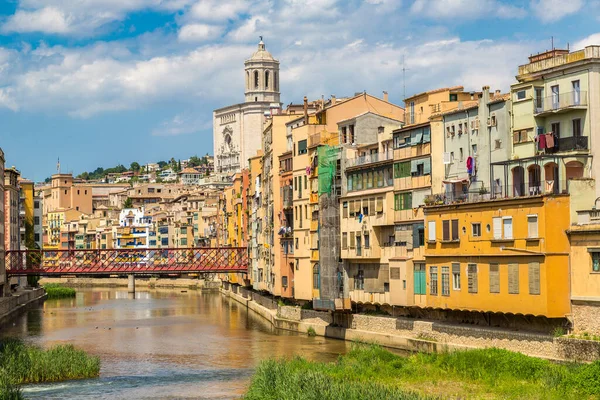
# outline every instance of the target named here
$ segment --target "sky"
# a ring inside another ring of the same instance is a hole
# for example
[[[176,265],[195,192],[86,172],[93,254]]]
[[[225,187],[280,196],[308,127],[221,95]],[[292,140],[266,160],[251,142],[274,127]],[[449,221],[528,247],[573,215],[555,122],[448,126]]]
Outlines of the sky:
[[[212,110],[244,101],[244,62],[255,50],[261,34],[269,51],[280,61],[280,86],[282,103],[300,103],[304,95],[312,99],[347,96],[364,90],[376,96],[388,90],[390,101],[402,105],[403,93],[408,95],[445,86],[462,85],[468,90],[480,90],[485,84],[505,92],[514,81],[518,65],[527,63],[527,56],[550,49],[553,36],[555,47],[576,49],[600,42],[600,0],[149,0],[0,0],[0,146],[5,152],[6,166],[15,166],[29,179],[40,181],[54,173],[60,157],[61,171],[77,173],[134,162],[144,163],[212,153]]]

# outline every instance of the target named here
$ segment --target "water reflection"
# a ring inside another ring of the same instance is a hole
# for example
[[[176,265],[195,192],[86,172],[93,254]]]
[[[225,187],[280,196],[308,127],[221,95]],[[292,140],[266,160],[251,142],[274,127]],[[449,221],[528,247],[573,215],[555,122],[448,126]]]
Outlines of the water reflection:
[[[328,361],[345,352],[348,346],[345,342],[316,337],[312,338],[274,329],[271,325],[239,304],[218,294],[197,291],[153,290],[135,292],[135,299],[130,298],[126,290],[110,289],[80,289],[74,299],[47,300],[41,308],[28,311],[0,334],[4,336],[18,336],[43,346],[61,343],[70,343],[100,357],[102,361],[101,379],[26,387],[25,394],[28,398],[157,398],[174,397],[211,398],[238,398],[244,392],[253,369],[263,358],[288,357],[298,354],[313,360]]]

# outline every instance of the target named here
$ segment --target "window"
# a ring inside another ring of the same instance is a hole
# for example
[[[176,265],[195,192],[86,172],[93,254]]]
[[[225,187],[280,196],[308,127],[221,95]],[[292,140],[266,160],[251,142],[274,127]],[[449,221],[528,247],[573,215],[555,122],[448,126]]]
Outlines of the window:
[[[459,228],[458,219],[457,221],[456,219],[451,221],[452,223],[452,240],[455,241],[459,240]]]
[[[307,152],[307,139],[298,141],[298,155],[306,154]]]
[[[525,99],[526,95],[526,90],[518,90],[516,94],[516,100],[521,100]]]
[[[288,284],[288,278],[287,276],[283,276],[281,277],[282,281],[282,287],[287,288]]]
[[[396,267],[390,267],[389,271],[391,280],[399,280],[400,278],[400,268]]]
[[[34,219],[34,223],[35,225],[39,225],[40,223],[40,218],[39,216],[35,216]]]
[[[449,101],[454,102],[452,101],[457,101],[458,99],[458,95],[456,93],[452,93],[450,94],[449,95]]]
[[[537,215],[529,215],[527,216],[528,226],[528,238],[538,238],[538,219]]]
[[[458,292],[461,288],[460,273],[460,264],[458,263],[452,263],[452,272],[453,290],[457,290]]]
[[[472,236],[475,237],[480,237],[481,235],[481,224],[479,223],[472,223]]]
[[[278,73],[276,72],[274,72],[274,90],[278,91]]]
[[[560,122],[556,122],[551,124],[551,130],[556,136],[556,137],[560,138]],[[556,147],[556,144],[555,145]]]
[[[459,227],[458,220],[454,219],[456,220],[444,220],[442,221],[443,225],[443,241],[451,241],[449,240],[455,241],[459,240],[459,233],[458,231]]]
[[[592,260],[592,271],[595,272],[600,272],[600,252],[595,251],[591,251],[593,252],[590,252]]]
[[[527,129],[523,130],[518,130],[513,132],[513,143],[516,144],[521,143],[525,143],[529,141],[529,131],[530,130]]]
[[[500,293],[500,281],[499,268],[499,264],[495,263],[490,263],[489,268],[489,283],[490,293]]]
[[[368,249],[369,247],[370,249],[370,236],[368,232],[365,232],[364,235],[364,248]]]
[[[347,143],[347,129],[345,126],[341,128],[342,139],[342,143]]]
[[[377,197],[376,200],[376,213],[378,214],[382,214],[383,212],[383,197]]]
[[[403,210],[407,210],[412,209],[412,195],[411,191],[406,193],[402,193],[396,194],[394,196],[395,209],[396,211]]]
[[[413,124],[415,123],[415,113],[414,106],[415,106],[414,102],[410,102],[410,123]]]
[[[306,191],[307,187],[307,177],[308,176],[304,175],[304,188]]]
[[[347,249],[348,247],[348,236],[347,232],[343,232],[342,235],[342,241],[341,246],[342,244],[342,249]]]
[[[428,241],[430,242],[434,242],[436,239],[436,222],[434,221],[428,221]]]
[[[442,240],[445,241],[449,241],[450,239],[450,221],[448,220],[444,220],[442,221],[443,229],[443,235]]]
[[[259,73],[258,71],[254,71],[254,85],[255,89],[258,89],[259,87]]]
[[[265,71],[265,88],[268,89],[269,87],[269,71]]]
[[[180,244],[183,246],[187,246],[187,238],[183,238],[180,240]]]
[[[315,264],[315,265],[313,268],[313,289],[320,289],[320,274],[319,269],[320,271],[319,264]]]
[[[508,294],[519,294],[519,264],[515,263],[510,263],[512,264],[508,264]]]
[[[442,281],[442,296],[448,296],[450,295],[450,291],[449,282],[450,284],[449,267],[447,266],[443,266],[442,269],[442,277],[441,275]]]
[[[299,238],[295,238],[295,249],[298,249],[299,247]]]
[[[394,166],[394,178],[401,178],[410,177],[411,175],[411,163],[412,162],[408,161],[407,162],[395,163]]]
[[[426,159],[412,160],[411,163],[411,175],[414,176],[420,176],[427,175],[431,174],[431,162],[430,158],[424,158]]]
[[[572,85],[573,93],[572,91],[573,100],[573,104],[575,105],[579,105],[580,103],[580,81],[578,80],[574,80],[573,82],[572,80]]]
[[[468,264],[468,268],[467,266],[468,272],[468,292],[471,293],[477,293],[478,291],[478,277],[477,264]]]
[[[540,295],[540,266],[539,262],[530,262],[528,265],[529,289],[529,295]]]
[[[426,286],[425,263],[414,263],[414,295],[426,295]]]
[[[35,201],[34,203],[34,207],[35,209],[39,209],[40,207],[40,203],[39,201]]]
[[[473,156],[476,156],[477,154],[477,144],[473,144],[472,147],[472,152]]]
[[[494,149],[501,149],[502,147],[502,141],[498,139],[496,139],[494,143]]]
[[[451,153],[450,151],[450,163],[453,163],[455,159],[453,150]]]
[[[437,266],[431,266],[430,269],[430,294],[433,295],[437,295],[438,293],[438,277]]]
[[[513,239],[512,221],[512,217],[503,217],[502,220],[503,223],[504,239]]]
[[[572,120],[572,128],[573,132],[572,132],[574,137],[578,137],[581,136],[581,119],[579,118]]]
[[[346,201],[347,202],[343,202],[343,218],[348,218],[348,202]]]
[[[359,269],[354,277],[354,289],[359,290],[364,290],[364,270],[360,269]]]
[[[459,153],[460,157],[459,161],[463,162],[462,161],[464,160],[464,156],[463,149],[462,147],[460,148],[459,149]]]

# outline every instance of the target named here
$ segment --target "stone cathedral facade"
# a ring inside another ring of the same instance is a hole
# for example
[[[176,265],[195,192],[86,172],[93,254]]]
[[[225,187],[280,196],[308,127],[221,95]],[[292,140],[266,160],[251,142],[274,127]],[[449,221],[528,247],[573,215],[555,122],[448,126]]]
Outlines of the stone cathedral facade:
[[[261,138],[265,117],[281,107],[279,81],[279,62],[265,48],[262,38],[258,45],[258,49],[251,58],[245,61],[245,102],[221,108],[213,111],[213,137],[215,162],[214,163],[215,173],[229,175],[239,172],[244,168],[248,167],[248,158],[254,156],[261,145]]]

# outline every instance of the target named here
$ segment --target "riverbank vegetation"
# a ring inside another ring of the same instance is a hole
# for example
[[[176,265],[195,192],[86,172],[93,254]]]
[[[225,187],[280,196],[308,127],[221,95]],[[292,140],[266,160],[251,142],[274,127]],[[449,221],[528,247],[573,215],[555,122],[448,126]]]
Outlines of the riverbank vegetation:
[[[298,357],[290,360],[270,360],[262,362],[259,366],[246,396],[246,400],[305,399],[401,399],[412,400],[454,398],[471,399],[600,399],[600,361],[590,364],[560,364],[500,349],[486,349],[434,354],[414,354],[408,357],[401,357],[377,346],[356,345],[350,352],[332,363],[315,363]]]
[[[44,284],[43,287],[48,295],[48,299],[71,298],[76,296],[76,290],[72,288],[64,286],[64,285],[56,283],[51,283],[47,284]]]
[[[9,399],[22,399],[18,384],[54,382],[77,379],[93,378],[99,376],[100,368],[100,361],[98,357],[90,356],[82,350],[77,350],[71,345],[58,345],[46,350],[37,346],[25,344],[21,341],[16,339],[5,339],[0,345],[0,400]]]

